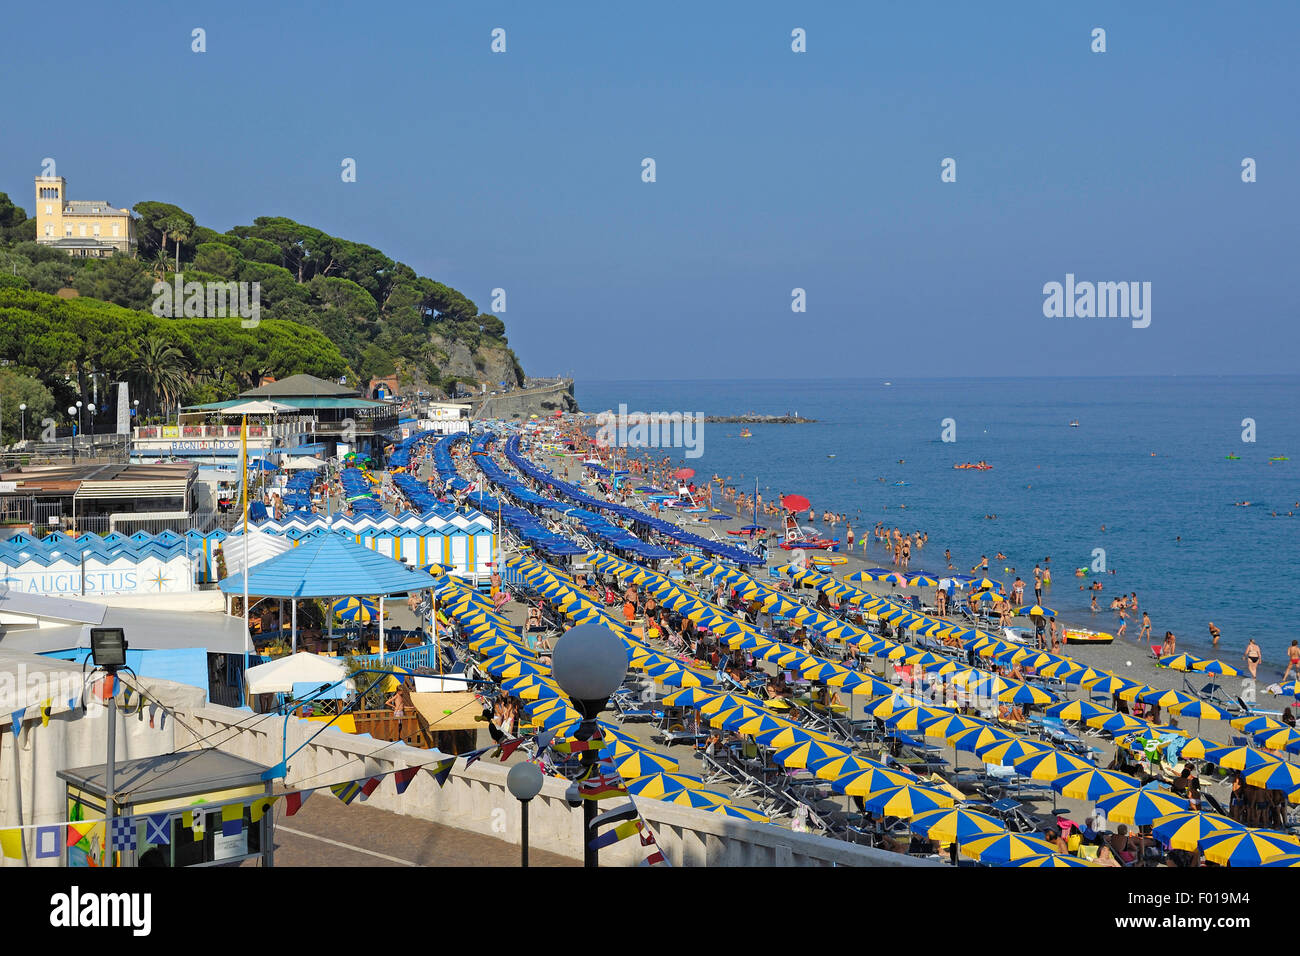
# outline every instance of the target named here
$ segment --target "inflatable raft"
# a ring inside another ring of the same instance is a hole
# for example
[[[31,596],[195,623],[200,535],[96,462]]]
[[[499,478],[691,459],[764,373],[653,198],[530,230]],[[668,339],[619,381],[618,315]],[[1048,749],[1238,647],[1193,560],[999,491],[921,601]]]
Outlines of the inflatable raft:
[[[1115,640],[1114,635],[1108,633],[1092,631],[1083,629],[1068,628],[1063,631],[1066,644],[1097,645],[1109,645]]]

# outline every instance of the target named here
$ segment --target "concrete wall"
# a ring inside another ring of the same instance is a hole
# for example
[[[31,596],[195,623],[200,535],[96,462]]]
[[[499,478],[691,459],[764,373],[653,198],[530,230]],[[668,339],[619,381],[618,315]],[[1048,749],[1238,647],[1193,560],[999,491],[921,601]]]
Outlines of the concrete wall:
[[[498,419],[527,419],[532,413],[544,418],[550,418],[557,407],[565,412],[579,410],[574,394],[572,381],[543,387],[518,390],[501,394],[475,398],[473,402],[475,419],[493,418]]]
[[[935,864],[913,858],[653,800],[636,798],[636,805],[653,830],[670,863],[677,866],[910,866]],[[507,765],[483,759],[466,769],[460,760],[442,788],[428,773],[419,773],[402,796],[397,794],[391,781],[385,780],[367,802],[369,806],[515,842],[519,839],[519,805],[506,788]],[[287,752],[291,753],[313,734],[319,735],[289,762],[288,788],[323,788],[332,784],[437,761],[437,753],[322,728],[319,722],[290,719],[287,726]],[[211,705],[187,712],[183,721],[200,736],[215,735],[221,749],[271,766],[281,760],[285,720]],[[568,782],[549,777],[530,809],[530,846],[580,859],[582,855],[581,814],[564,800]],[[643,860],[647,852],[634,836],[601,851],[602,864],[631,865]],[[625,798],[602,801],[602,812],[624,804]],[[177,730],[177,747],[185,747],[186,729]]]

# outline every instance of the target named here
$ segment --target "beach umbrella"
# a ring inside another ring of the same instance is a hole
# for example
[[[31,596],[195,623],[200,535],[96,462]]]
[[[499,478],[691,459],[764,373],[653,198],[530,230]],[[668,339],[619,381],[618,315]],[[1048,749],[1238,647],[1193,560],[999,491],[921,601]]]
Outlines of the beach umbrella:
[[[1006,828],[999,820],[979,812],[961,808],[941,809],[919,814],[912,819],[910,829],[931,839],[946,842],[958,842],[978,837],[1006,833]]]
[[[791,721],[773,716],[767,713],[754,714],[745,720],[736,717],[724,722],[724,728],[745,736],[753,736],[781,729],[791,725]]]
[[[1227,716],[1223,711],[1206,701],[1195,699],[1188,703],[1176,705],[1172,708],[1173,712],[1182,717],[1196,717],[1198,733],[1199,733],[1201,719],[1222,719]]]
[[[1285,728],[1289,726],[1280,720],[1266,715],[1255,715],[1234,718],[1229,721],[1231,727],[1252,735],[1264,730],[1275,730]]]
[[[1288,794],[1291,802],[1300,802],[1300,769],[1291,763],[1280,762],[1261,768],[1246,774],[1245,782],[1252,786],[1268,790],[1279,790]]]
[[[998,694],[999,702],[1023,704],[1040,705],[1049,704],[1057,700],[1055,696],[1036,687],[1026,684],[1017,684]]]
[[[1196,664],[1203,662],[1203,659],[1187,653],[1184,653],[1168,659],[1162,659],[1158,662],[1163,666],[1184,672],[1194,670]]]
[[[1073,701],[1055,704],[1047,708],[1045,712],[1048,716],[1065,721],[1081,721],[1100,716],[1108,716],[1116,713],[1113,709],[1097,704],[1085,699],[1081,698]]]
[[[989,744],[975,751],[976,755],[987,763],[1008,766],[1012,766],[1014,762],[1028,756],[1049,751],[1050,747],[1044,744],[1013,737],[1007,740]]]
[[[1135,777],[1112,770],[1092,767],[1081,769],[1064,773],[1051,782],[1051,787],[1067,798],[1092,801],[1099,797],[1124,791],[1140,789],[1140,783]]]
[[[1224,676],[1239,676],[1240,672],[1234,667],[1217,660],[1203,660],[1194,666],[1194,670],[1198,672],[1217,674]]]
[[[918,778],[879,766],[869,766],[859,770],[852,771],[832,779],[832,790],[851,796],[865,797],[893,788],[912,786],[919,783]]]
[[[660,798],[666,802],[693,807],[699,809],[711,810],[729,803],[731,799],[725,794],[714,791],[698,789],[683,789]]]
[[[985,863],[995,864],[1005,864],[1045,855],[1055,855],[1056,845],[1038,837],[1020,833],[1005,833],[998,835],[979,836],[965,841],[959,841],[959,848],[962,854]]]
[[[1267,862],[1260,864],[1261,867],[1300,867],[1300,853],[1292,853],[1271,859]]]
[[[1055,750],[1049,750],[1021,758],[1012,764],[1018,773],[1025,774],[1036,780],[1052,781],[1065,774],[1089,769],[1090,765],[1078,757]]]
[[[1189,811],[1171,814],[1154,821],[1152,832],[1163,844],[1173,849],[1194,851],[1198,849],[1202,840],[1209,835],[1230,830],[1242,831],[1246,827],[1231,818],[1213,813],[1194,811]]]
[[[1249,774],[1261,769],[1281,762],[1279,758],[1250,747],[1242,746],[1238,747],[1219,747],[1206,751],[1204,759],[1217,765],[1230,769],[1241,770]]]
[[[614,758],[613,763],[624,778],[645,778],[661,772],[673,773],[681,769],[678,761],[654,752],[633,748],[628,755]]]
[[[891,686],[871,675],[855,671],[848,671],[842,674],[836,674],[826,680],[827,686],[841,688],[852,694],[866,694],[873,695],[888,693],[892,690]]]
[[[781,503],[784,508],[792,512],[799,512],[808,511],[811,506],[810,502],[805,496],[794,494],[790,494],[781,498]]]
[[[1106,731],[1114,737],[1148,728],[1146,723],[1127,714],[1114,712],[1108,715],[1100,715],[1090,718],[1086,722],[1088,726]]]
[[[907,580],[907,585],[913,587],[938,587],[938,580],[925,575],[915,575]]]
[[[1293,837],[1265,830],[1225,830],[1204,837],[1201,842],[1201,850],[1207,860],[1222,865],[1241,867],[1259,866],[1283,856],[1296,854],[1300,849],[1300,843]]]
[[[659,771],[627,781],[627,788],[630,793],[653,799],[661,799],[686,789],[698,789],[704,786],[703,780],[695,776]]]
[[[1054,868],[1097,867],[1098,864],[1076,857],[1057,853],[1050,853],[1037,856],[1026,857],[1008,862],[997,864],[1003,867],[1033,867]]]
[[[1251,735],[1258,746],[1267,750],[1285,750],[1294,752],[1300,749],[1300,733],[1290,727],[1284,727],[1273,729],[1265,729]]]
[[[1041,675],[1067,683],[1078,683],[1081,675],[1087,673],[1089,669],[1070,658],[1064,658],[1038,669]]]
[[[376,604],[371,600],[355,597],[349,597],[335,601],[332,606],[332,610],[337,619],[344,621],[359,621],[365,623],[375,620],[378,614]]]
[[[716,692],[699,687],[688,687],[678,691],[674,692],[663,698],[661,703],[665,706],[688,706],[697,707],[714,699],[720,695]]]
[[[827,661],[820,661],[815,658],[810,658],[804,665],[802,672],[804,678],[811,681],[825,682],[834,676],[848,670],[843,666]]]
[[[826,740],[825,735],[809,731],[793,725],[789,725],[762,733],[755,737],[756,742],[766,747],[777,749],[791,746],[798,743],[814,740]]]
[[[718,813],[722,815],[764,823],[771,823],[770,818],[754,810],[729,803],[723,803],[708,808],[708,812]]]
[[[1147,825],[1161,817],[1190,809],[1189,801],[1155,790],[1126,790],[1097,798],[1096,806],[1105,811],[1109,819],[1117,822],[1140,826]]]
[[[711,700],[706,701],[698,705],[702,715],[711,716],[725,710],[730,710],[743,706],[761,710],[764,704],[762,700],[746,695],[741,695],[730,693],[716,694]]]
[[[923,729],[924,736],[949,741],[962,732],[979,727],[988,727],[989,725],[978,719],[955,713],[945,712],[943,716],[937,719],[926,723]]]
[[[928,724],[952,715],[952,712],[933,707],[926,706],[903,709],[895,711],[883,720],[885,724],[897,730],[904,731],[918,731]]]
[[[856,772],[872,769],[887,769],[883,764],[865,757],[852,754],[834,756],[809,761],[806,768],[812,772],[820,779],[835,780]],[[917,782],[914,777],[908,782]]]
[[[1145,703],[1159,706],[1163,708],[1173,708],[1181,705],[1184,706],[1195,702],[1197,699],[1185,693],[1173,690],[1150,689],[1137,695],[1139,700]]]
[[[1118,692],[1123,692],[1134,687],[1144,686],[1133,681],[1105,672],[1092,679],[1086,679],[1082,682],[1082,686],[1094,692],[1112,695]]]
[[[518,658],[507,655],[492,658],[483,668],[491,675],[499,679],[516,677],[528,674],[541,675],[549,675],[551,668],[536,661]]]
[[[656,683],[669,687],[696,688],[701,687],[706,683],[706,679],[694,672],[684,668],[678,668],[677,670],[654,678]]]
[[[1056,613],[1053,609],[1046,608],[1038,604],[1030,606],[1022,606],[1017,612],[1018,615],[1028,616],[1049,617],[1054,617]]]
[[[978,753],[979,748],[984,748],[1000,742],[1006,742],[1015,739],[1012,734],[990,725],[968,729],[955,735],[948,740],[957,750]]]
[[[847,756],[852,750],[848,745],[834,744],[826,741],[810,740],[797,743],[777,751],[772,757],[776,762],[787,768],[809,768],[811,764],[824,763],[839,757]]]
[[[863,799],[864,805],[869,812],[881,816],[890,816],[908,819],[929,810],[952,808],[956,801],[949,795],[916,785],[899,785],[866,795]]]

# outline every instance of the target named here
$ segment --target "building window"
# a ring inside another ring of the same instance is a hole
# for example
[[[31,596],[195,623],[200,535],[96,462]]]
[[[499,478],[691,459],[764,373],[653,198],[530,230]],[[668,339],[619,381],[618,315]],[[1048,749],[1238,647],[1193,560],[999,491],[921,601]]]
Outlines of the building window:
[[[100,234],[100,226],[97,222],[93,227],[93,235],[97,238]]]
[[[65,228],[65,237],[70,238],[72,237],[72,226],[68,224]]]
[[[82,238],[86,236],[86,228],[84,224],[79,225],[79,234]]]
[[[114,223],[112,228],[113,230],[113,237],[118,239],[119,235],[119,231],[120,227],[118,223]]]
[[[45,215],[52,215],[52,206],[48,204],[45,207]]]
[[[52,237],[53,230],[52,226],[47,224],[45,227],[45,237]]]

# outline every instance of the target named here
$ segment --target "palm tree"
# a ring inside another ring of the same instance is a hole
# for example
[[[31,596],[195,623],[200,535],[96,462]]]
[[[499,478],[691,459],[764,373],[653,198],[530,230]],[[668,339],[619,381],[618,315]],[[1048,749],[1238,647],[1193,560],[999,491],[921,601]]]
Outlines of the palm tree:
[[[177,401],[188,383],[187,364],[183,351],[160,336],[154,335],[142,340],[139,354],[129,367],[129,374],[135,387],[147,395],[160,400],[164,415],[173,403]]]
[[[169,222],[169,230],[172,236],[176,250],[176,262],[175,271],[180,272],[180,259],[181,245],[190,238],[188,224],[178,218]]]

